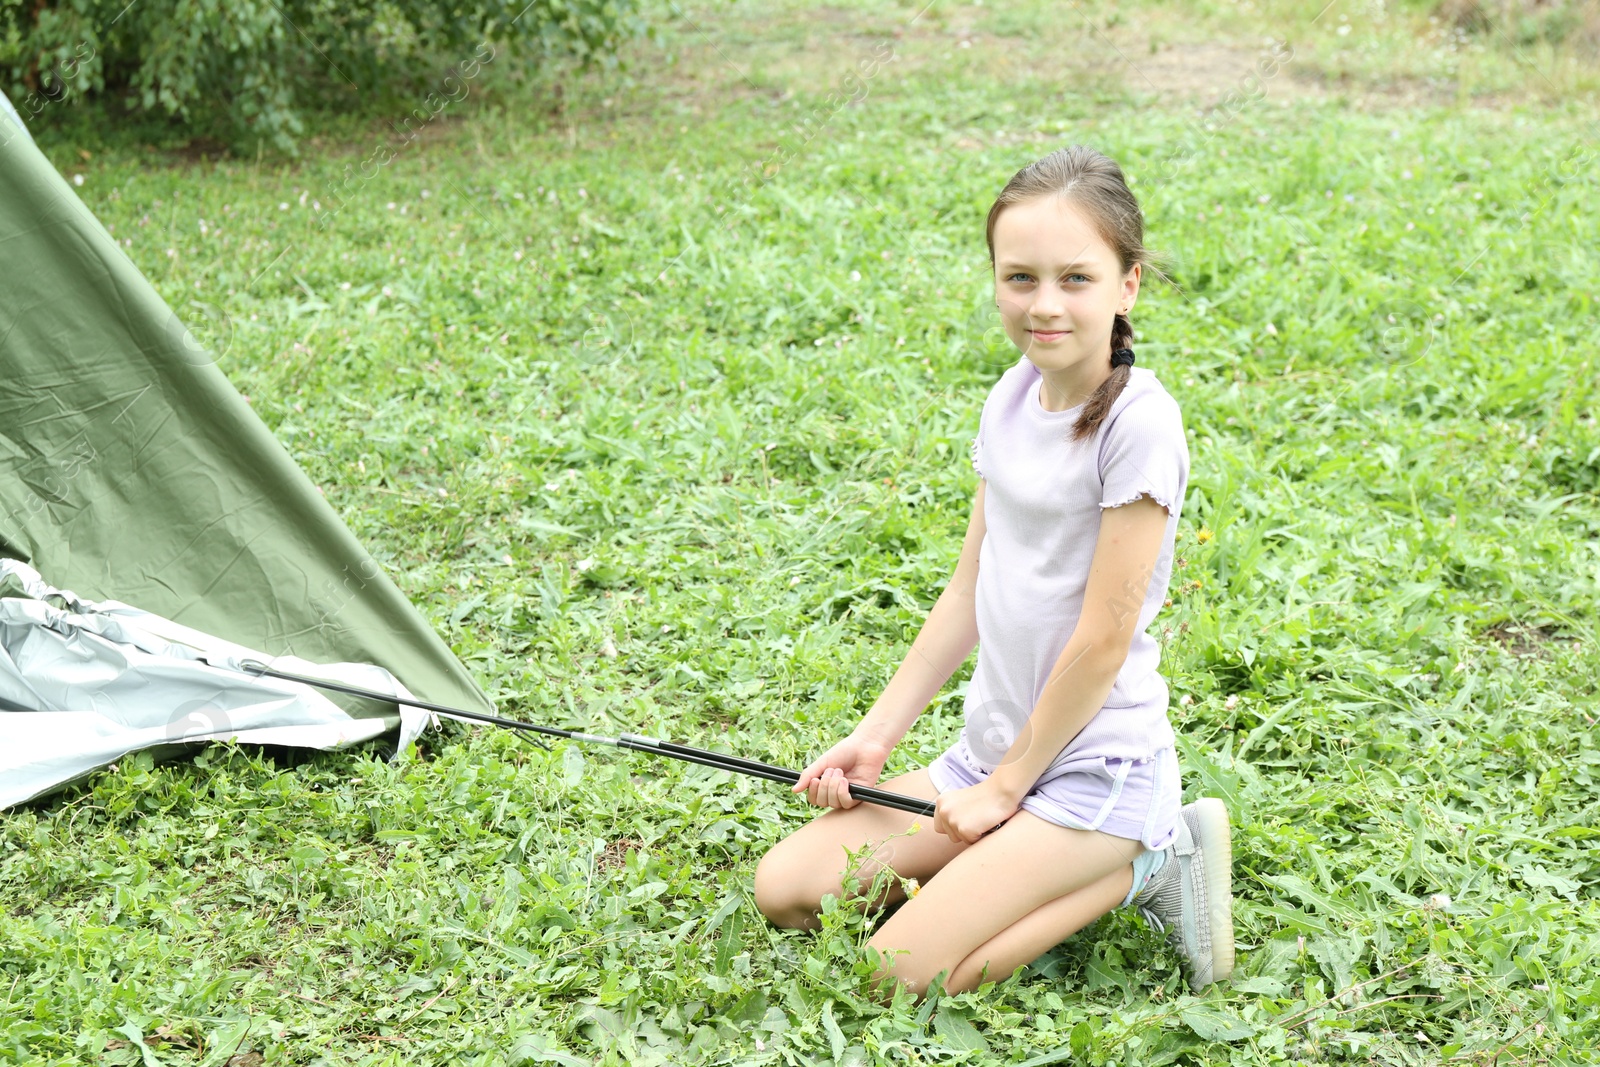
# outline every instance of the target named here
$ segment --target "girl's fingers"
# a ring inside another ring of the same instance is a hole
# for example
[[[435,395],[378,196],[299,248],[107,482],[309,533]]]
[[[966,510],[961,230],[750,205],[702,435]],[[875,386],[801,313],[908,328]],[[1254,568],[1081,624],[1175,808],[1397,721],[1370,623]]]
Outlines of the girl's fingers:
[[[808,791],[813,783],[818,782],[831,768],[827,764],[827,757],[826,755],[803,769],[797,781],[791,790],[796,793]]]
[[[812,765],[800,772],[800,781],[794,783],[798,786],[805,785],[806,789],[810,789],[812,783],[821,781],[821,777],[827,774],[827,757],[823,757]]]
[[[820,759],[804,769],[792,790],[796,793],[807,791],[812,783],[817,780],[823,769],[823,763]]]
[[[819,806],[838,808],[844,806],[839,787],[844,780],[843,771],[836,767],[829,767],[817,778],[818,792],[814,801]]]
[[[831,808],[835,805],[829,793],[834,768],[828,768],[816,777],[816,781],[811,782],[811,802],[819,808]]]

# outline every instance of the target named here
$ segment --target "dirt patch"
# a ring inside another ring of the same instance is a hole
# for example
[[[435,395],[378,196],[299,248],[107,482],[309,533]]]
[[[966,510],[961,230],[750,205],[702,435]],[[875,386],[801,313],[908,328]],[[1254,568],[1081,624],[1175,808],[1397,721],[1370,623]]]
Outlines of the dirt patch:
[[[793,97],[805,97],[808,106],[832,93],[885,99],[923,90],[930,79],[951,82],[1015,82],[1037,100],[1053,93],[1117,95],[1211,108],[1263,101],[1276,106],[1296,100],[1334,98],[1362,108],[1457,106],[1499,108],[1528,100],[1531,92],[1477,93],[1464,100],[1454,82],[1397,72],[1360,76],[1329,67],[1312,54],[1311,42],[1269,42],[1267,32],[1245,39],[1214,28],[1139,18],[1111,27],[1058,19],[1038,25],[1019,23],[1016,14],[966,6],[930,10],[915,22],[837,5],[798,11],[743,10],[711,19],[695,13],[665,24],[659,44],[630,47],[628,60],[640,85],[649,85],[656,101],[643,108],[620,93],[603,110],[581,90],[566,118],[575,123],[608,122],[670,101],[686,115],[708,115],[735,99],[761,98],[778,107],[774,117],[781,122]],[[859,67],[875,71],[857,82],[847,80]]]
[[[216,162],[226,159],[231,153],[227,144],[213,137],[202,136],[194,138],[182,145],[168,150],[166,154],[171,160],[192,164]]]
[[[626,837],[608,843],[597,858],[597,868],[602,871],[618,870],[625,866],[627,854],[631,851],[643,850],[643,842],[637,838]]]
[[[1494,640],[1513,655],[1522,658],[1551,659],[1551,645],[1561,642],[1571,642],[1570,638],[1557,637],[1555,626],[1532,627],[1513,622],[1499,623],[1484,631],[1484,635]]]
[[[1163,96],[1179,95],[1212,107],[1221,102],[1231,93],[1276,95],[1286,90],[1291,96],[1316,95],[1316,88],[1293,81],[1292,70],[1281,71],[1282,62],[1273,60],[1271,52],[1224,42],[1202,42],[1165,45],[1153,53],[1129,54],[1126,62],[1131,90],[1138,92],[1156,92]]]
[[[1239,106],[1246,102],[1283,102],[1343,96],[1362,108],[1407,107],[1456,103],[1455,89],[1419,78],[1393,74],[1375,82],[1360,81],[1343,72],[1331,73],[1312,60],[1296,55],[1287,47],[1253,48],[1224,40],[1164,45],[1158,50],[1129,60],[1138,71],[1138,84],[1129,84],[1137,92],[1154,92],[1164,98],[1179,97],[1204,108]],[[1498,99],[1482,94],[1471,101],[1476,106],[1496,106]]]

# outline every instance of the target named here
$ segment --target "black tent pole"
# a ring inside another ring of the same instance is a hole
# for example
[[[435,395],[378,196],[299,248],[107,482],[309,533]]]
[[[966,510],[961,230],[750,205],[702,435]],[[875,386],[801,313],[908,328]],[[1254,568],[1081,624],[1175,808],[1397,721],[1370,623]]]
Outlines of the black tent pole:
[[[678,744],[632,733],[624,733],[617,737],[608,737],[550,727],[483,713],[475,712],[277,670],[255,660],[244,660],[241,665],[247,673],[270,676],[385,702],[414,706],[452,717],[589,743],[601,743],[632,750],[655,753],[706,766],[793,785],[799,780],[799,773],[793,770],[732,755]],[[849,793],[855,799],[922,815],[933,815],[936,809],[932,802],[850,782]]]

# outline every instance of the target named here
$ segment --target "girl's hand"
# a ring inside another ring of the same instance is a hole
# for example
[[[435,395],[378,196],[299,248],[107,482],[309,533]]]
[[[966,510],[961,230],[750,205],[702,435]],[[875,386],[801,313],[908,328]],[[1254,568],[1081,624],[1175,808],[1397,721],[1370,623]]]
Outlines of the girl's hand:
[[[1020,801],[988,778],[972,786],[941,793],[935,801],[934,829],[957,842],[971,844],[1009,819],[1019,809]]]
[[[877,783],[891,748],[853,733],[831,748],[801,772],[792,792],[807,792],[809,802],[816,806],[850,809],[862,802],[849,796],[849,783],[871,786]]]

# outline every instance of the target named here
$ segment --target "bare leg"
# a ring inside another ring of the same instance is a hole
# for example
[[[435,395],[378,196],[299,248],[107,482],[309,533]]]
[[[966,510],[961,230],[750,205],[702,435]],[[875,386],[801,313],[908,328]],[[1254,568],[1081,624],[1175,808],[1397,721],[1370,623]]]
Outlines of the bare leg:
[[[895,980],[920,997],[942,973],[946,990],[955,991],[955,981],[971,982],[988,962],[991,978],[1006,967],[1005,976],[1118,904],[1131,886],[1133,860],[1144,847],[1137,841],[1100,832],[1064,828],[1020,810],[1002,826],[949,859],[924,888],[874,931],[868,945],[889,957],[876,977]],[[893,993],[886,982],[879,990],[886,998]]]
[[[984,981],[1001,981],[1119,905],[1131,887],[1133,874],[1131,865],[1116,870],[1099,881],[1049,902],[1000,932],[967,956],[956,968],[946,987],[950,993],[973,991]]]

